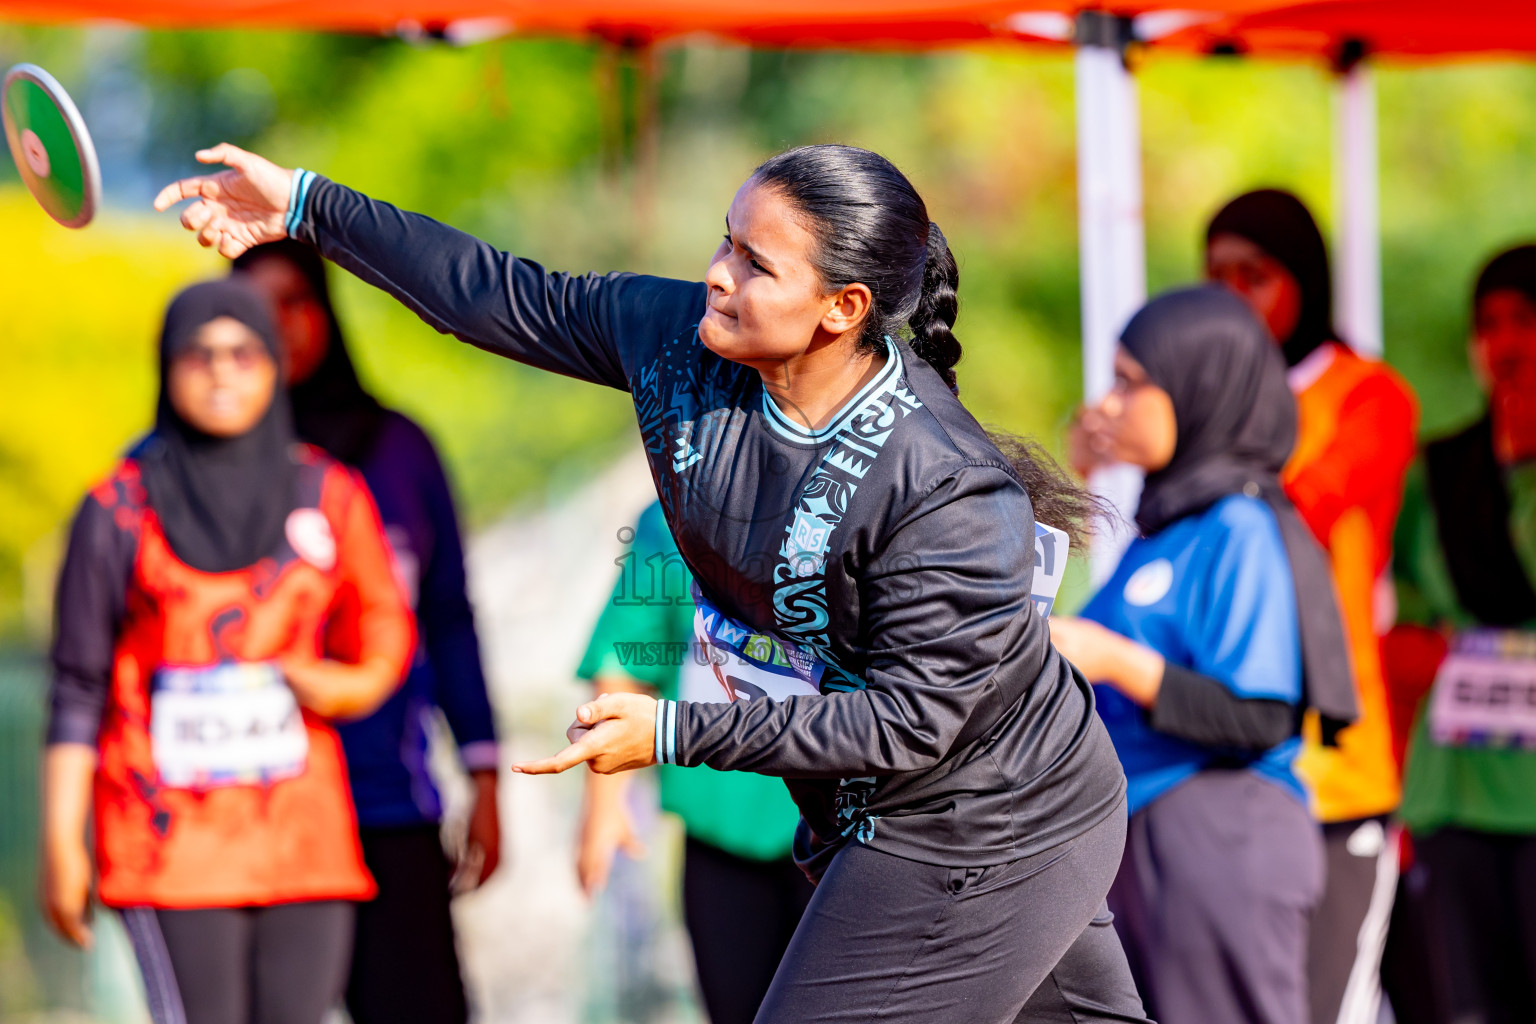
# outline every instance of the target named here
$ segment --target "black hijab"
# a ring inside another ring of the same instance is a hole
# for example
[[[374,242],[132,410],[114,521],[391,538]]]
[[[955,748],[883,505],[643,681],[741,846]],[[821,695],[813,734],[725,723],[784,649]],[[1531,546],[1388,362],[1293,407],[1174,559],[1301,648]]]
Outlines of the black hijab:
[[[1203,510],[1225,496],[1241,493],[1262,498],[1276,515],[1290,564],[1296,593],[1306,700],[1323,717],[1328,737],[1358,716],[1349,654],[1330,571],[1323,552],[1285,494],[1278,478],[1296,439],[1297,407],[1286,381],[1285,367],[1264,327],[1241,299],[1222,287],[1207,286],[1168,293],[1150,302],[1130,321],[1121,338],[1122,346],[1171,397],[1177,426],[1176,450],[1168,466],[1147,475],[1135,519],[1144,534],[1152,535],[1174,521]]]
[[[1233,234],[1252,242],[1287,269],[1300,285],[1301,305],[1296,326],[1289,337],[1279,340],[1288,365],[1294,366],[1322,344],[1338,338],[1332,322],[1332,286],[1327,249],[1316,223],[1305,205],[1291,193],[1273,188],[1249,192],[1229,202],[1212,220],[1207,231],[1207,246],[1218,234]]]
[[[1439,538],[1460,604],[1482,624],[1513,627],[1536,619],[1536,590],[1527,576],[1510,531],[1511,502],[1503,469],[1495,452],[1491,413],[1487,410],[1479,420],[1460,433],[1426,445],[1425,467]],[[1474,291],[1474,307],[1493,292],[1514,290],[1536,303],[1536,245],[1523,245],[1496,256],[1481,272]]]
[[[290,239],[255,246],[233,261],[236,272],[247,269],[263,259],[282,259],[306,278],[314,297],[325,313],[330,340],[325,355],[310,377],[292,386],[289,391],[297,433],[301,439],[320,447],[342,461],[355,466],[367,457],[388,413],[360,384],[332,304],[324,261],[314,248]]]
[[[170,403],[167,386],[171,362],[194,344],[199,328],[220,317],[231,317],[252,329],[280,367],[281,359],[267,300],[244,284],[230,279],[195,284],[181,292],[167,308],[159,346],[160,389],[154,431],[138,457],[150,507],[157,513],[172,551],[189,566],[207,572],[226,572],[245,568],[274,553],[282,542],[287,517],[294,507],[296,466],[290,450],[295,439],[280,371],[271,404],[253,428],[239,437],[219,438],[202,433],[181,418]]]

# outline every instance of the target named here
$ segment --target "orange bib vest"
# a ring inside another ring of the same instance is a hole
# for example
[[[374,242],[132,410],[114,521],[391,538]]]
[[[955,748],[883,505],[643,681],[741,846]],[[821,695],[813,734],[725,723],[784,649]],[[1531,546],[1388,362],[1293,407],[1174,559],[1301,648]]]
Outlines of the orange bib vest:
[[[278,551],[245,569],[223,573],[196,571],[175,556],[145,495],[136,464],[128,459],[95,495],[138,540],[101,733],[94,796],[100,898],[111,907],[191,908],[263,905],[294,901],[370,899],[376,890],[362,858],[340,740],[328,722],[293,704],[274,664],[284,655],[305,651],[316,656],[356,642],[356,629],[348,630],[347,609],[356,605],[353,574],[338,556],[389,559],[370,496],[351,472],[310,448],[299,468],[299,501]],[[219,668],[267,679],[266,697],[276,699],[288,746],[302,751],[269,777],[202,775],[194,779],[166,769],[174,737],[151,722],[169,672],[182,680],[208,678]],[[414,628],[398,593],[400,630]],[[347,533],[371,527],[378,540],[349,538]]]

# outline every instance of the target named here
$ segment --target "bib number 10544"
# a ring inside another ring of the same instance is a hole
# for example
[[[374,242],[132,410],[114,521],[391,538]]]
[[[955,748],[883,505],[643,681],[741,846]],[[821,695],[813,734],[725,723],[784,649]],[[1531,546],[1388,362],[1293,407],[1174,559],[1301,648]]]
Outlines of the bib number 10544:
[[[308,739],[302,713],[278,666],[274,663],[228,662],[208,667],[162,667],[155,676],[151,702],[151,739],[154,762],[162,784],[174,788],[207,789],[230,785],[263,784],[302,774],[307,763]]]

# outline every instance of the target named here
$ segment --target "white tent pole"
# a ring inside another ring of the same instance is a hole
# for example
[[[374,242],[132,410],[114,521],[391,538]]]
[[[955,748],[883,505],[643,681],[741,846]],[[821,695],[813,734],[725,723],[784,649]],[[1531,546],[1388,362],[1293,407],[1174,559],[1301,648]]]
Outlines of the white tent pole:
[[[1362,354],[1379,356],[1383,353],[1377,108],[1374,77],[1368,62],[1355,58],[1336,77],[1334,111],[1334,169],[1336,220],[1335,316],[1338,329],[1346,341]]]
[[[1083,374],[1085,399],[1093,403],[1112,387],[1114,354],[1120,329],[1146,299],[1145,261],[1139,125],[1135,82],[1123,59],[1123,47],[1130,37],[1129,21],[1098,12],[1082,12],[1076,22],[1076,105]],[[1098,471],[1089,483],[1129,520],[1142,484],[1138,471],[1122,466]],[[1096,585],[1108,578],[1130,538],[1129,529],[1096,538],[1090,571]]]

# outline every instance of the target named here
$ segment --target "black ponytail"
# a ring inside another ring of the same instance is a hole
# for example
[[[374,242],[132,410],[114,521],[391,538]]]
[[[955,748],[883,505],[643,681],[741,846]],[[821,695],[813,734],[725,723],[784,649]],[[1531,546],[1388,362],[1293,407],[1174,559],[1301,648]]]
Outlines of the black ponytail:
[[[917,307],[908,322],[911,333],[911,346],[914,352],[930,364],[952,390],[959,392],[954,367],[962,356],[961,344],[951,331],[958,315],[958,266],[942,232],[936,224],[929,222],[922,288]]]
[[[906,337],[914,353],[932,367],[952,390],[958,391],[955,369],[963,351],[952,330],[958,314],[958,265],[940,228],[929,220],[926,205],[908,179],[890,161],[868,150],[838,144],[796,148],[767,160],[754,171],[752,180],[779,193],[804,216],[817,245],[811,260],[824,286],[831,291],[858,282],[870,288],[874,304],[859,333],[859,348],[882,355],[886,350],[885,337]],[[988,433],[1028,491],[1038,519],[1067,532],[1077,547],[1092,522],[1104,513],[1100,501],[1077,485],[1035,442],[994,431]]]

